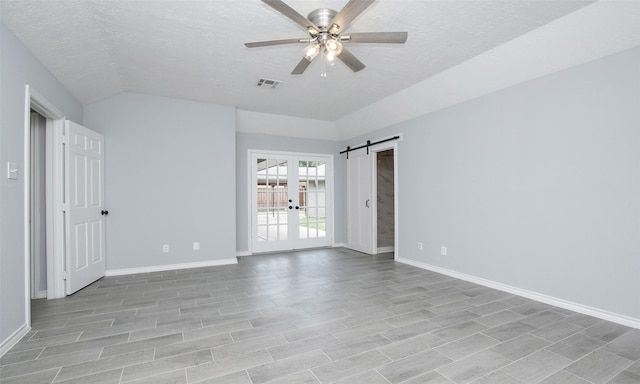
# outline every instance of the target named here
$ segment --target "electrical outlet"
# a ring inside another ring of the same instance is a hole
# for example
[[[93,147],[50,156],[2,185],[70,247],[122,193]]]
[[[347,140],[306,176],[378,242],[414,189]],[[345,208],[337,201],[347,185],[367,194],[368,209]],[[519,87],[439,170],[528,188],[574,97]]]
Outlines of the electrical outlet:
[[[163,253],[168,253],[169,251],[169,245],[163,245]]]
[[[441,246],[441,255],[443,256],[447,256],[447,247],[445,246]]]
[[[198,242],[193,242],[193,250],[196,251],[200,250],[200,243]]]
[[[418,250],[422,251],[423,249],[423,244],[422,242],[418,242],[418,246],[417,244]]]

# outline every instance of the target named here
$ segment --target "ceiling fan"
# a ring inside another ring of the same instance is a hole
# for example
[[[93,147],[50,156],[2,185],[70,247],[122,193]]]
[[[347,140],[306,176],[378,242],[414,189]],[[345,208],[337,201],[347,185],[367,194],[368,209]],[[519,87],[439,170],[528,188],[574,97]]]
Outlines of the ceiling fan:
[[[354,72],[364,69],[365,65],[344,47],[344,43],[390,43],[401,44],[407,42],[408,32],[368,32],[343,34],[355,18],[376,0],[349,0],[340,12],[326,8],[322,8],[312,11],[306,18],[281,0],[261,0],[265,3],[304,28],[308,33],[310,37],[244,43],[246,47],[251,48],[285,44],[300,43],[307,44],[303,57],[291,73],[295,75],[302,74],[318,54],[323,58],[323,65],[335,63],[336,58],[340,60]],[[326,78],[326,71],[323,66],[322,76]]]

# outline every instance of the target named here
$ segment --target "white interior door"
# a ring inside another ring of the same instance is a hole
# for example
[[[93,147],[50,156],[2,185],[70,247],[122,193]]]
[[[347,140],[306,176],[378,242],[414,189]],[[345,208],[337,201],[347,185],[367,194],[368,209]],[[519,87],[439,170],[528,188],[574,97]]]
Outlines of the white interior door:
[[[347,247],[362,252],[370,254],[374,254],[376,249],[374,232],[375,228],[373,218],[373,167],[372,160],[376,156],[368,154],[364,148],[360,150],[349,152],[349,157],[347,161],[348,217],[348,236]]]
[[[71,294],[104,276],[106,267],[105,258],[104,177],[104,136],[70,121],[65,121],[65,168],[66,180],[65,184],[66,230],[66,275],[66,295]]]
[[[252,166],[251,197],[252,227],[251,236],[252,252],[257,253],[327,246],[331,245],[332,206],[331,201],[331,156],[304,155],[279,153],[252,153],[250,159]]]

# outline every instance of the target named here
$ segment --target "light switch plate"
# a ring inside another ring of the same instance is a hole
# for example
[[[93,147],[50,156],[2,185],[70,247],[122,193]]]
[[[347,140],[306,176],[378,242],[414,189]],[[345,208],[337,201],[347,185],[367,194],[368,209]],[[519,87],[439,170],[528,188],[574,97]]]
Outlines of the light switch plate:
[[[18,178],[18,168],[17,163],[13,162],[8,162],[7,165],[7,175],[8,179],[17,180]]]

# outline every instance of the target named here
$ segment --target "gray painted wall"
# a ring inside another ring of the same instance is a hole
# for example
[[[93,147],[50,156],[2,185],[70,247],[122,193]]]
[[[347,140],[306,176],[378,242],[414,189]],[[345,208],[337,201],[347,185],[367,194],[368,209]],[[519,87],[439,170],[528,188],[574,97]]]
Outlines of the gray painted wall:
[[[339,151],[344,149],[340,143],[334,141],[296,138],[270,135],[246,133],[236,133],[236,188],[237,198],[236,217],[237,221],[236,234],[236,246],[239,253],[247,252],[249,248],[248,238],[250,230],[249,225],[249,202],[248,189],[249,179],[248,150],[260,150],[325,154],[334,154],[334,222],[335,226],[334,243],[346,243],[346,165],[344,155],[339,155]]]
[[[399,257],[444,268],[634,318],[640,319],[640,127],[640,47],[513,87],[352,140],[351,145],[368,139],[402,133],[404,139],[398,143],[399,221]],[[440,256],[440,246],[448,246],[448,256]],[[417,251],[417,242],[424,242],[424,251]]]
[[[28,84],[70,119],[82,124],[82,106],[31,54],[4,25],[0,24],[0,160],[2,170],[0,181],[0,345],[4,344],[11,335],[26,324],[25,305],[26,299],[24,289],[26,283],[25,268],[26,263],[24,238],[25,216],[24,205],[25,177],[25,85]],[[18,180],[7,180],[6,175],[6,165],[9,161],[18,163],[19,175]]]
[[[105,203],[110,213],[107,219],[107,269],[112,270],[234,259],[236,255],[235,240],[235,111],[233,107],[175,99],[127,93],[85,106],[85,126],[105,134]],[[193,251],[192,242],[200,242],[200,251]],[[162,253],[164,243],[170,246],[170,253]]]

